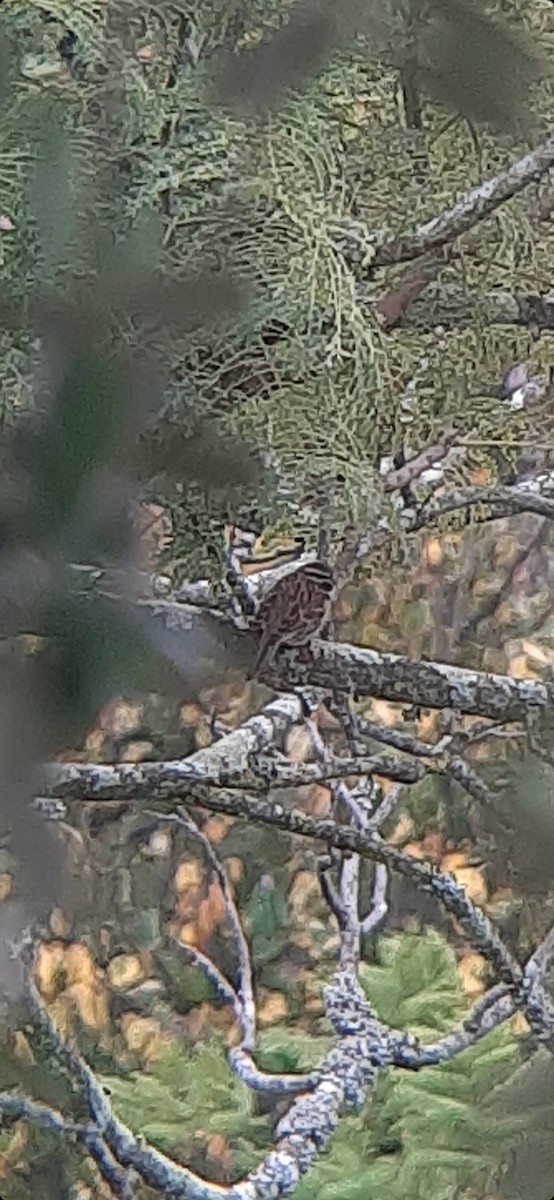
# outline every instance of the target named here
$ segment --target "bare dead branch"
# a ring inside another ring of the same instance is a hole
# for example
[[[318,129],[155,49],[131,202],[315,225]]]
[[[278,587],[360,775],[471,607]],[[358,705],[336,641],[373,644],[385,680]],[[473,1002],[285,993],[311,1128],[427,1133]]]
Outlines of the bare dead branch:
[[[242,1006],[236,990],[222,973],[212,959],[194,946],[176,939],[172,939],[175,946],[179,953],[199,969],[216,991],[219,997],[232,1007],[238,1027],[241,1028],[243,1017]]]
[[[27,1119],[41,1128],[71,1135],[77,1135],[86,1128],[81,1124],[69,1121],[58,1111],[45,1104],[31,1100],[19,1092],[0,1092],[0,1111],[11,1117]]]
[[[554,926],[553,926],[534,952],[529,961],[528,965],[532,963],[538,968],[543,975],[548,969],[554,957]]]
[[[213,793],[207,792],[202,805],[212,811],[239,817],[322,842],[331,847],[361,855],[372,861],[384,863],[387,867],[412,880],[424,891],[434,895],[445,910],[457,920],[471,942],[490,961],[500,978],[515,986],[521,984],[522,972],[496,934],[489,919],[472,905],[465,895],[464,889],[446,873],[437,871],[432,867],[386,843],[376,834],[352,826],[338,825],[332,818],[317,819],[266,800],[256,800],[239,792],[230,792],[223,789]]]
[[[46,1008],[34,983],[29,975],[27,981],[27,990],[35,1019],[44,1031],[56,1056],[83,1090],[93,1124],[93,1133],[121,1167],[135,1170],[150,1186],[184,1200],[220,1200],[227,1190],[206,1182],[187,1169],[178,1166],[162,1153],[147,1146],[142,1138],[136,1136],[116,1116],[101,1084],[76,1049],[63,1039]],[[93,1153],[95,1142],[86,1147]],[[132,1194],[128,1193],[125,1200]]]
[[[450,754],[447,758],[448,766],[445,774],[449,775],[461,785],[469,795],[479,803],[484,804],[490,803],[492,799],[492,794],[490,789],[474,768],[464,759],[460,755]]]
[[[358,855],[344,857],[340,865],[338,891],[324,872],[319,872],[323,893],[338,921],[340,932],[340,947],[339,964],[342,971],[357,976],[361,950],[362,921],[359,910],[360,860]],[[369,772],[361,771],[363,778],[359,782],[355,793],[343,782],[333,782],[332,792],[335,803],[341,803],[350,814],[353,825],[365,830],[372,808],[372,786]],[[313,721],[308,721],[311,740],[320,764],[327,771],[332,770],[333,758]],[[340,706],[344,710],[343,722],[349,735],[353,732],[352,714],[348,702]],[[371,909],[375,926],[385,914],[388,908],[382,902],[378,916],[376,908]],[[349,736],[350,747],[356,750],[356,742]]]
[[[401,468],[389,471],[385,478],[385,491],[389,492],[402,489],[421,476],[422,473],[446,457],[456,438],[456,432],[448,427],[436,441],[425,447],[416,455],[407,461]]]
[[[365,776],[376,774],[410,784],[422,779],[426,770],[421,764],[406,762],[383,755],[364,758],[333,758],[328,762],[291,763],[282,756],[267,756],[247,767],[234,756],[229,745],[228,758],[217,763],[212,758],[203,758],[207,751],[200,751],[188,758],[163,762],[118,763],[113,765],[70,763],[54,763],[45,768],[45,777],[40,786],[44,798],[95,802],[153,802],[165,805],[180,798],[202,800],[206,788],[220,787],[266,793],[270,789],[287,789],[359,775]],[[241,752],[240,740],[235,733],[227,736]]]
[[[489,216],[501,205],[525,189],[529,184],[538,180],[554,165],[554,135],[516,161],[496,176],[483,181],[460,198],[453,206],[419,227],[413,233],[405,232],[378,248],[371,265],[373,269],[415,259],[424,254],[450,243]]]
[[[237,1046],[229,1049],[227,1057],[230,1067],[238,1078],[253,1091],[260,1093],[270,1093],[275,1096],[293,1096],[313,1090],[318,1082],[318,1075],[317,1070],[308,1074],[299,1074],[273,1073],[261,1070],[254,1062],[252,1056],[241,1047]]]
[[[430,759],[434,770],[449,775],[462,785],[472,797],[482,803],[491,801],[492,796],[490,790],[471,765],[459,754],[452,753],[450,748],[455,739],[449,734],[442,737],[434,745],[414,738],[404,732],[386,728],[360,718],[359,729],[366,736],[394,747],[407,754]],[[439,765],[437,760],[442,760],[443,765]]]
[[[425,708],[451,709],[456,712],[487,717],[496,722],[524,721],[528,710],[550,707],[554,702],[554,685],[540,681],[518,680],[498,674],[488,674],[440,663],[417,661],[401,656],[317,639],[312,645],[313,657],[309,667],[310,683],[323,688],[339,687],[359,698],[372,696],[407,705]],[[283,666],[276,663],[274,669],[274,681],[290,684],[295,675],[293,664],[285,671]]]
[[[366,828],[369,833],[378,832],[389,818],[399,803],[405,791],[403,785],[396,785],[389,788],[378,807],[369,819]]]
[[[375,931],[385,918],[388,911],[388,905],[386,899],[386,894],[388,882],[388,873],[385,864],[376,864],[373,885],[372,899],[370,909],[361,922],[361,932],[364,937]]]
[[[432,759],[441,755],[451,740],[450,735],[436,743],[422,741],[403,731],[393,728],[389,728],[376,722],[359,717],[357,721],[358,732],[366,738],[372,739],[395,748],[400,751],[414,756]]]
[[[345,922],[346,918],[339,893],[329,875],[329,861],[322,863],[320,858],[317,865],[319,881],[323,897],[334,917],[341,928]]]
[[[206,788],[221,787],[249,791],[254,794],[282,788],[303,787],[316,783],[335,784],[337,780],[355,776],[363,777],[355,793],[343,784],[337,785],[336,798],[343,801],[361,828],[368,815],[360,801],[365,781],[376,775],[410,784],[421,781],[429,770],[420,762],[411,763],[383,756],[340,758],[328,755],[324,762],[292,763],[279,757],[262,760],[249,770],[234,767],[231,755],[219,773],[207,770],[203,760],[204,750],[186,759],[167,762],[104,765],[90,764],[54,764],[45,769],[51,798],[60,795],[66,799],[100,803],[148,801],[165,806],[182,798],[203,804]],[[444,763],[431,754],[433,772],[452,775],[479,802],[491,801],[491,793],[475,771],[461,756],[443,754]],[[388,805],[379,807],[382,823],[389,809]],[[391,810],[397,803],[398,793],[394,793]],[[231,738],[237,743],[236,733]]]
[[[249,1029],[245,1029],[239,1045],[230,1048],[227,1055],[230,1068],[251,1090],[279,1095],[295,1095],[312,1089],[316,1082],[316,1076],[312,1074],[297,1074],[273,1073],[260,1070],[254,1062],[251,1054],[244,1044]],[[179,941],[174,941],[175,948],[196,966],[214,987],[219,997],[232,1007],[240,1030],[244,1030],[244,1008],[241,997],[215,964],[213,960],[195,947]]]
[[[461,1028],[453,1031],[435,1043],[413,1046],[399,1046],[398,1064],[417,1070],[451,1060],[462,1051],[480,1040],[492,1030],[512,1016],[516,1010],[514,999],[504,985],[495,985],[478,1002],[469,1016],[462,1024]]]

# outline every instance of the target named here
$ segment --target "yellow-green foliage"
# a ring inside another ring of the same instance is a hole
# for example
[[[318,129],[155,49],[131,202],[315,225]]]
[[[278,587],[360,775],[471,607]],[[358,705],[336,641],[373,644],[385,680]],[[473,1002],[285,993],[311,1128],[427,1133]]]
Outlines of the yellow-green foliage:
[[[372,15],[368,30],[330,56],[318,75],[268,113],[246,115],[215,98],[212,83],[221,54],[252,47],[287,17],[288,9],[268,2],[239,6],[204,3],[195,16],[200,57],[196,70],[182,64],[173,87],[167,87],[178,47],[178,11],[168,4],[138,8],[124,3],[11,2],[2,6],[1,29],[13,51],[11,88],[3,106],[0,134],[0,209],[13,218],[15,231],[2,237],[3,273],[11,292],[23,293],[46,280],[61,283],[76,262],[86,271],[87,249],[66,214],[83,212],[99,241],[125,240],[144,267],[150,259],[167,272],[225,268],[249,281],[250,305],[214,327],[183,335],[162,326],[147,332],[171,366],[165,403],[178,422],[209,413],[271,454],[268,482],[253,494],[234,497],[235,516],[256,511],[260,522],[315,529],[324,492],[328,519],[339,540],[350,523],[366,525],[384,508],[375,458],[407,441],[414,450],[451,419],[475,440],[474,455],[495,471],[498,457],[487,453],[490,442],[537,437],[493,400],[478,405],[463,398],[480,394],[518,354],[544,367],[548,354],[545,341],[531,346],[528,333],[486,328],[486,320],[452,331],[398,331],[385,336],[374,317],[371,305],[403,272],[380,272],[370,284],[363,277],[374,244],[433,216],[467,188],[526,150],[525,130],[495,133],[426,102],[424,132],[405,130],[399,101],[393,38],[403,10],[390,6]],[[548,223],[530,224],[538,189],[534,187],[498,211],[480,230],[471,248],[442,269],[443,282],[464,281],[475,294],[493,287],[540,290],[551,286],[552,236]],[[190,496],[185,488],[168,496],[177,513],[182,567],[197,565],[230,503],[229,497]],[[26,339],[19,328],[9,339],[1,360],[5,412],[26,402]],[[508,11],[515,34],[530,27],[539,52],[552,54],[549,15],[538,1]],[[529,89],[527,123],[549,125],[554,111],[549,78]],[[55,44],[68,27],[78,34],[83,71],[75,78],[61,70]],[[106,114],[102,62],[116,70],[123,106],[113,123]],[[162,244],[139,235],[155,219]],[[146,331],[134,322],[124,336],[140,343]],[[405,405],[407,385],[415,385],[415,400]],[[348,251],[353,238],[358,247],[356,264]],[[153,489],[165,498],[159,479]]]

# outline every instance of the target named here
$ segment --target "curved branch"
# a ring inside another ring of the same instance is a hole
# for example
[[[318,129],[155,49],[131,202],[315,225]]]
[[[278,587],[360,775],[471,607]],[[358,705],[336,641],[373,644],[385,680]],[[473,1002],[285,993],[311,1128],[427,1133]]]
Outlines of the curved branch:
[[[27,987],[35,1018],[46,1034],[55,1054],[82,1088],[93,1124],[90,1133],[92,1141],[86,1143],[90,1153],[95,1156],[96,1143],[107,1149],[120,1167],[133,1169],[155,1189],[178,1200],[219,1200],[229,1194],[229,1188],[206,1182],[189,1170],[174,1163],[164,1154],[145,1144],[141,1137],[136,1137],[126,1125],[116,1117],[101,1082],[75,1048],[65,1041],[45,1007],[33,981],[28,976]],[[247,1200],[248,1192],[237,1192]]]
[[[433,894],[445,910],[456,919],[473,945],[490,961],[500,978],[511,986],[520,988],[522,980],[522,971],[496,933],[489,919],[468,900],[462,887],[450,876],[386,843],[375,833],[362,830],[355,826],[340,825],[330,818],[319,819],[266,800],[255,800],[239,791],[207,790],[201,804],[207,809],[282,829],[290,833],[321,841],[328,846],[358,854],[374,862],[380,862],[416,883],[423,891]]]
[[[232,990],[238,1004],[237,1008],[242,1048],[250,1052],[254,1048],[256,1039],[256,1016],[252,967],[249,949],[226,872],[219,858],[209,840],[183,807],[180,807],[177,813],[165,818],[175,825],[184,828],[189,835],[200,843],[209,866],[216,877],[223,896],[227,918],[237,956],[238,988]]]
[[[450,1060],[488,1034],[491,1030],[507,1020],[516,1012],[516,1006],[513,997],[504,985],[494,985],[478,1002],[459,1028],[446,1035],[437,1042],[412,1046],[399,1039],[398,1052],[395,1061],[397,1065],[416,1070]]]

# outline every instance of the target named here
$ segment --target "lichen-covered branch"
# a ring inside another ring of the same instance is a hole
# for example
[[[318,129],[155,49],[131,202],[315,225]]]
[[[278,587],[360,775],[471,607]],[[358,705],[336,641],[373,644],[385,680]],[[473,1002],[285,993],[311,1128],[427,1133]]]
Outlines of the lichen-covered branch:
[[[23,1094],[15,1092],[0,1092],[0,1113],[9,1118],[22,1119],[40,1128],[81,1142],[94,1160],[102,1177],[118,1200],[133,1200],[134,1192],[128,1170],[122,1170],[102,1138],[91,1124],[73,1122],[67,1119],[57,1110],[46,1104],[32,1100]]]
[[[412,763],[384,755],[342,759],[334,757],[326,764],[311,762],[294,764],[277,757],[246,767],[235,756],[235,749],[243,750],[237,733],[229,736],[229,745],[219,762],[204,750],[183,760],[107,765],[100,764],[56,763],[46,766],[40,785],[44,799],[83,800],[98,802],[117,802],[166,803],[183,797],[202,801],[206,787],[219,787],[245,789],[255,793],[282,788],[301,787],[351,776],[376,774],[409,784],[416,783],[425,776],[425,769],[421,763]]]
[[[436,662],[417,661],[400,655],[388,654],[343,643],[329,642],[319,639],[313,644],[313,659],[309,667],[309,682],[322,688],[340,688],[359,698],[372,696],[403,704],[427,708],[448,709],[461,713],[484,716],[496,721],[524,720],[528,710],[546,708],[554,704],[554,685],[538,681],[516,680],[504,675],[483,673]],[[284,683],[286,677],[289,687],[294,677],[293,667],[275,666],[275,681]]]
[[[54,763],[45,767],[40,786],[45,798],[104,800],[159,800],[189,795],[195,784],[213,786],[256,786],[252,764],[257,757],[281,744],[285,734],[292,725],[302,720],[303,712],[300,697],[288,693],[278,697],[240,727],[201,751],[187,758],[168,763],[145,762],[113,765]]]
[[[356,977],[359,967],[362,934],[376,928],[386,915],[387,907],[386,901],[387,871],[384,864],[375,864],[373,903],[365,917],[360,916],[360,860],[358,855],[347,855],[340,862],[337,889],[325,869],[320,869],[320,882],[324,896],[337,920],[340,932],[340,969]],[[331,791],[334,802],[342,804],[350,815],[352,823],[361,830],[367,830],[370,821],[375,819],[373,813],[375,793],[371,778],[372,771],[362,771],[355,792],[343,782],[333,781]],[[328,771],[333,769],[333,758],[313,722],[309,722],[311,741],[320,764]],[[345,725],[353,732],[353,715],[346,704],[345,709]],[[356,742],[349,738],[352,749],[356,750]],[[353,762],[363,762],[363,755],[360,759],[354,758]]]
[[[382,871],[376,878],[376,901],[384,901],[385,865],[415,880],[423,890],[432,893],[459,924],[475,947],[489,960],[501,982],[487,994],[460,1029],[427,1048],[405,1034],[394,1032],[377,1019],[364,997],[356,977],[356,955],[348,959],[325,992],[325,1010],[335,1032],[335,1045],[310,1077],[275,1078],[276,1092],[292,1094],[301,1086],[302,1092],[276,1126],[274,1147],[248,1178],[226,1188],[205,1181],[148,1146],[117,1118],[102,1085],[79,1054],[58,1032],[31,978],[34,947],[25,950],[29,993],[35,1014],[58,1056],[82,1090],[90,1113],[90,1124],[71,1128],[89,1152],[116,1196],[129,1200],[132,1195],[131,1175],[135,1173],[154,1189],[176,1200],[273,1200],[291,1192],[334,1133],[344,1109],[360,1109],[380,1070],[393,1064],[412,1070],[450,1059],[519,1008],[524,1012],[536,1036],[552,1045],[554,1026],[552,1004],[544,991],[543,976],[551,954],[552,935],[522,969],[500,940],[488,919],[466,898],[464,891],[451,877],[388,845],[364,822],[341,827],[332,820],[317,820],[263,801],[249,801],[240,791],[226,792],[207,788],[206,806],[240,815],[323,840],[327,844],[372,859]],[[205,956],[195,955],[197,963],[231,1003],[238,1002],[245,1043],[254,1038],[255,1022],[250,1011],[254,1002],[246,941],[216,853],[185,812],[172,818],[201,841],[222,884],[240,958],[239,981],[248,1003],[232,988]],[[0,1096],[0,1110],[23,1115],[63,1134],[69,1126],[62,1114],[23,1100],[16,1092]],[[268,1074],[262,1081],[249,1055],[241,1047],[231,1065],[248,1085],[267,1087],[271,1081]],[[341,893],[341,909],[356,918],[351,931],[359,939],[361,924],[355,912],[356,870]]]
[[[35,1019],[47,1036],[53,1052],[82,1090],[89,1110],[91,1122],[90,1134],[101,1141],[102,1145],[123,1169],[135,1171],[150,1186],[174,1200],[219,1200],[228,1195],[229,1189],[205,1181],[191,1171],[172,1162],[167,1156],[147,1145],[142,1137],[136,1135],[115,1115],[108,1096],[100,1081],[76,1049],[61,1036],[32,981],[29,977],[27,989]],[[242,1200],[252,1200],[253,1193],[248,1189],[236,1194]],[[92,1153],[93,1144],[87,1144],[87,1148]],[[25,953],[29,957],[29,946]]]
[[[373,269],[415,259],[421,255],[450,243],[489,216],[501,205],[522,191],[531,183],[541,178],[554,164],[554,136],[552,136],[494,177],[484,180],[457,200],[453,206],[411,232],[405,232],[379,247],[371,264]]]

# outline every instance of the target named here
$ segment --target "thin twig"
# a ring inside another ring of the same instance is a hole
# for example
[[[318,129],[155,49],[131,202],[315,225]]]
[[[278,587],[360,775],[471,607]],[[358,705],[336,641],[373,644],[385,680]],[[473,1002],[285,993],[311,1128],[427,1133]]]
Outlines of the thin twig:
[[[209,840],[189,814],[183,807],[179,807],[177,813],[167,816],[162,816],[161,820],[182,828],[201,845],[205,856],[218,882],[223,896],[228,922],[237,954],[238,976],[239,981],[238,988],[233,992],[240,1005],[240,1015],[241,1041],[244,1049],[251,1051],[254,1047],[256,1039],[256,1015],[250,954],[239,916],[226,873]]]

